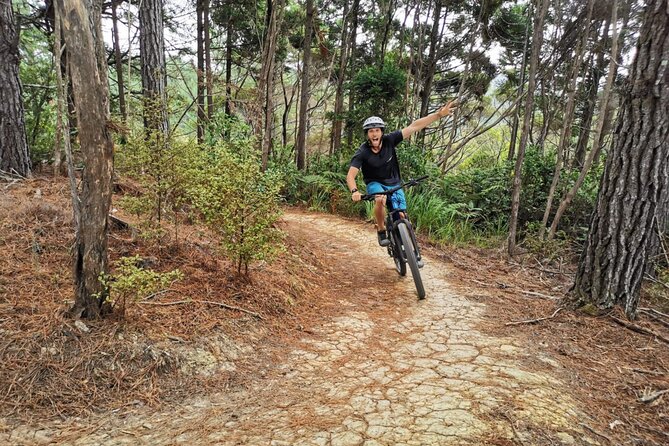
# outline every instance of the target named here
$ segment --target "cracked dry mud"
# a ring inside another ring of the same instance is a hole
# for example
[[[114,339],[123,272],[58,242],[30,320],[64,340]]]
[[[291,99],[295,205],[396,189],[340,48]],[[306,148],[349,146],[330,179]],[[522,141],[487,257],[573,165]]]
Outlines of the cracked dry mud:
[[[330,445],[335,446],[372,445],[574,445],[599,444],[589,431],[580,428],[587,416],[559,377],[557,361],[541,355],[529,340],[494,338],[476,329],[485,306],[458,296],[449,287],[450,266],[426,255],[422,273],[428,296],[424,301],[417,300],[411,277],[398,278],[385,251],[377,247],[371,227],[329,216],[290,211],[284,218],[289,230],[295,230],[319,244],[325,265],[351,265],[350,280],[338,283],[342,290],[353,289],[370,274],[387,274],[387,284],[361,289],[361,293],[384,298],[393,304],[386,312],[372,311],[342,293],[339,297],[342,315],[325,322],[314,334],[306,334],[299,347],[287,353],[278,369],[243,390],[218,394],[158,413],[132,416],[123,420],[107,417],[102,425],[93,427],[89,433],[66,442],[74,445],[103,444]],[[36,434],[47,441],[56,433],[49,429]],[[374,265],[374,269],[364,269],[358,265]]]

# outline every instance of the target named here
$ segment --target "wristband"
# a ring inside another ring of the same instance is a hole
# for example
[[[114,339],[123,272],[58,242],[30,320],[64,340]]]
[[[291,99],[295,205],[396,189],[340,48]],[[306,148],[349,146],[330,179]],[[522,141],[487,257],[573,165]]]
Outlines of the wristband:
[[[351,194],[356,193],[354,192],[358,192],[358,190],[359,189],[355,188],[351,190]]]

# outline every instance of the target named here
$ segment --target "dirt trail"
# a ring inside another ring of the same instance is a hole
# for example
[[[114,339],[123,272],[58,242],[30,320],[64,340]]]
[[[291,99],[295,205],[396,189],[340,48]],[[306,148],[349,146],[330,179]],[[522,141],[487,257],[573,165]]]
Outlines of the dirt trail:
[[[371,227],[327,215],[290,212],[283,217],[288,231],[294,231],[318,247],[325,271],[338,269],[340,277],[350,277],[333,285],[343,313],[306,335],[298,348],[284,354],[284,361],[243,390],[226,392],[157,413],[119,418],[110,413],[75,438],[60,437],[59,444],[102,444],[331,445],[336,446],[359,445],[572,445],[599,444],[595,435],[581,426],[588,420],[560,377],[560,364],[540,354],[530,341],[492,337],[477,329],[485,306],[456,295],[449,287],[450,266],[426,255],[422,272],[428,295],[424,301],[417,300],[411,277],[399,279],[386,252],[378,247]],[[31,443],[46,443],[59,436],[58,425],[33,433]],[[3,440],[26,438],[24,433],[17,431]]]

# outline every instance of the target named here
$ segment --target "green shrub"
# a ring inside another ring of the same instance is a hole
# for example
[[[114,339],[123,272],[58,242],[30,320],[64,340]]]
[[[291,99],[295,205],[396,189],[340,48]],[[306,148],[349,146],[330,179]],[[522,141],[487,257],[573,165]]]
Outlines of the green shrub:
[[[280,203],[281,175],[276,171],[262,171],[253,139],[241,134],[232,133],[229,138],[209,150],[192,165],[190,176],[189,195],[192,205],[204,223],[220,237],[220,245],[224,255],[236,263],[238,272],[247,274],[250,261],[271,260],[281,250],[281,232],[273,227],[280,215]]]
[[[183,279],[183,273],[177,269],[166,273],[161,273],[146,269],[141,267],[142,259],[138,256],[122,257],[114,263],[114,273],[101,279],[103,283],[103,288],[106,290],[107,300],[113,307],[119,307],[124,310],[128,301],[134,302],[143,299],[152,294],[168,288],[173,282]]]
[[[138,196],[126,195],[119,200],[120,206],[140,219],[139,227],[142,231],[141,235],[146,238],[161,240],[166,233],[164,221],[178,222],[179,213],[187,200],[186,188],[190,180],[190,167],[201,152],[196,143],[188,139],[171,138],[165,142],[160,135],[146,135],[142,129],[131,134],[126,144],[119,145],[115,154],[115,166],[119,174],[135,179],[141,187]],[[175,240],[177,235],[177,227],[175,224]]]

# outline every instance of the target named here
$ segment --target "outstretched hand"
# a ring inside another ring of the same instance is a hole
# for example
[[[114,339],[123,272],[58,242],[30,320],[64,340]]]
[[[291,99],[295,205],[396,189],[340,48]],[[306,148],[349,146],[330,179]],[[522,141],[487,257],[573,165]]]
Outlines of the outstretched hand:
[[[439,109],[437,113],[442,118],[449,115],[459,104],[458,105],[457,99],[453,99],[455,100],[450,101]]]

